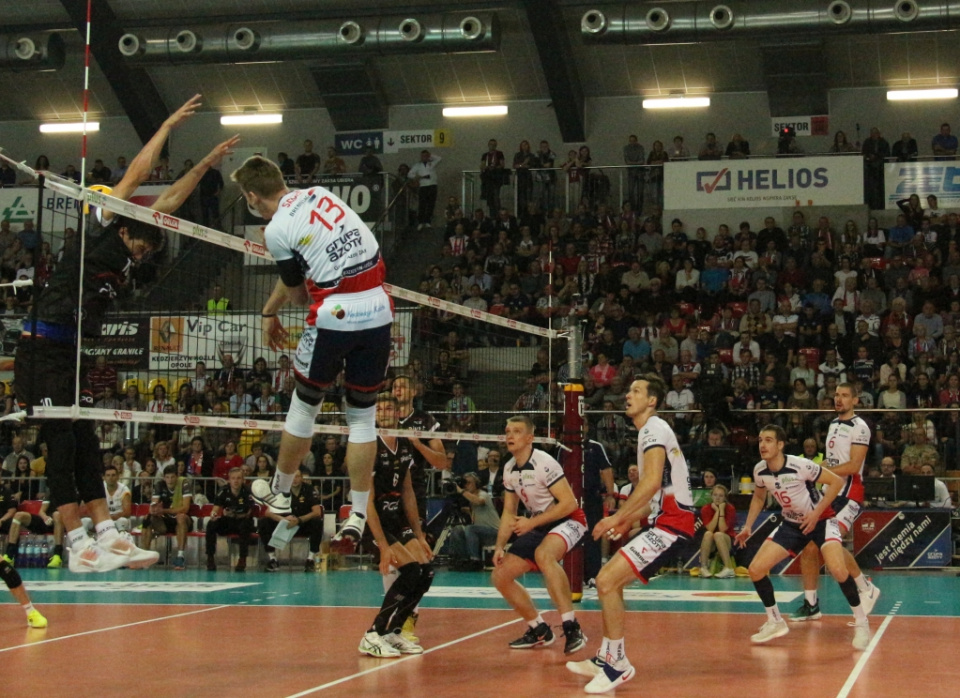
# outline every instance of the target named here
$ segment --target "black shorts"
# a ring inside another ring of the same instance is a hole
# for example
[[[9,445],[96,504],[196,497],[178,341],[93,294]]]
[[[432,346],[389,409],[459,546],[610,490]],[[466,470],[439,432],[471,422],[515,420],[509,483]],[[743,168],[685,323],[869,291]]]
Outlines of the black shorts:
[[[160,535],[164,535],[168,533],[176,533],[177,519],[175,515],[150,515],[143,521],[143,527],[152,529],[155,534]],[[193,519],[187,515],[188,532],[193,530]]]
[[[14,361],[15,387],[17,399],[28,408],[39,405],[54,406],[72,406],[75,402],[76,370],[76,345],[55,342],[40,338],[34,340],[26,336],[20,336]]]
[[[30,521],[26,524],[26,528],[32,533],[41,535],[48,534],[52,534],[54,530],[54,526],[51,518],[51,524],[47,525],[40,516],[31,514]]]
[[[298,379],[311,386],[326,388],[334,383],[341,370],[345,371],[344,386],[366,392],[376,391],[383,384],[389,364],[391,348],[391,324],[380,327],[347,332],[307,327],[299,343],[295,357],[295,371]]]
[[[557,535],[565,542],[567,553],[578,545],[586,532],[586,526],[585,517],[582,510],[576,510],[571,516],[541,526],[513,539],[507,552],[522,558],[534,564],[536,550],[548,535]]]
[[[410,541],[415,539],[412,529],[408,526],[406,517],[400,509],[403,503],[398,500],[381,500],[376,503],[377,512],[384,535],[390,545],[397,543],[405,545]]]
[[[771,540],[784,548],[794,557],[802,552],[810,542],[814,542],[819,549],[826,543],[831,540],[843,543],[838,523],[836,518],[820,519],[812,532],[808,534],[802,533],[800,525],[784,520],[767,538]]]

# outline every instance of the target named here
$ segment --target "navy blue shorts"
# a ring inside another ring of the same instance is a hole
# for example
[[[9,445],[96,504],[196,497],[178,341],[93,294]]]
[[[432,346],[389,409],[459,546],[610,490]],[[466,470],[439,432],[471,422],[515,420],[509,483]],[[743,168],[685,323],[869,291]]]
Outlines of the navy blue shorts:
[[[785,521],[772,532],[768,538],[784,548],[795,558],[812,540],[819,549],[827,542],[833,540],[843,543],[837,518],[820,519],[812,532],[808,534],[802,533],[800,525]]]
[[[374,392],[382,386],[389,364],[391,349],[391,324],[380,327],[346,332],[307,327],[298,345],[294,365],[297,379],[312,387],[326,388],[333,384],[341,371],[345,371],[344,386],[364,392]]]

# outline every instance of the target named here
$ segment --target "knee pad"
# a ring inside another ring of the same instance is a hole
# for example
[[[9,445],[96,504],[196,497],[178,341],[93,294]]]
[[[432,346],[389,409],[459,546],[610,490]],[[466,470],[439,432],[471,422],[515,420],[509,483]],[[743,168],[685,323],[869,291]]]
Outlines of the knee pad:
[[[398,569],[398,577],[393,586],[405,596],[414,592],[419,585],[421,576],[421,564],[414,562],[403,566]]]
[[[348,403],[345,410],[347,424],[349,428],[348,442],[355,443],[368,443],[376,441],[377,436],[375,420],[376,416],[376,409],[375,404],[363,407],[354,406]]]
[[[354,388],[348,388],[346,394],[345,398],[348,405],[359,408],[363,408],[375,406],[377,401],[377,391],[361,391]]]
[[[285,421],[284,430],[294,436],[301,438],[312,438],[315,421],[320,409],[320,401],[312,404],[301,397],[301,390],[299,385],[292,397],[287,417]],[[312,400],[314,396],[308,396],[306,400]]]
[[[14,567],[1,557],[0,559],[0,579],[2,579],[8,588],[12,590],[22,586],[22,579]]]

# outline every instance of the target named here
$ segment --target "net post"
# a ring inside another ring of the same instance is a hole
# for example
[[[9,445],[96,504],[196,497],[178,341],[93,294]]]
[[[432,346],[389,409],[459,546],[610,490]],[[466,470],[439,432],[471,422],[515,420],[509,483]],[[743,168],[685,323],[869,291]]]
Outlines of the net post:
[[[564,474],[571,486],[578,506],[583,507],[583,416],[584,410],[583,393],[584,389],[581,379],[581,350],[582,334],[578,325],[573,325],[566,334],[567,342],[569,375],[568,382],[563,385],[564,395],[564,409],[560,441],[563,451]],[[564,556],[563,566],[569,581],[573,601],[578,602],[582,600],[583,582],[583,545],[578,545]],[[585,535],[589,536],[593,533],[588,530]]]

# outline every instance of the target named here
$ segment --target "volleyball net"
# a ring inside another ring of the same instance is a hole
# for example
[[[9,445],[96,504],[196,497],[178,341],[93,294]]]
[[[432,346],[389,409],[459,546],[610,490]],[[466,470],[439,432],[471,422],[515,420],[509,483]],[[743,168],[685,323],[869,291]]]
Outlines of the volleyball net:
[[[279,351],[263,345],[259,310],[276,283],[276,268],[263,243],[263,227],[252,220],[225,233],[184,218],[184,208],[170,216],[148,208],[152,191],[127,202],[47,172],[36,172],[1,153],[2,158],[37,180],[37,222],[48,259],[40,286],[62,260],[60,252],[68,246],[95,243],[97,232],[91,211],[102,209],[164,230],[167,242],[161,254],[137,266],[93,339],[84,339],[75,374],[78,385],[93,394],[93,407],[78,401],[67,407],[26,406],[39,419],[95,419],[104,455],[133,446],[144,459],[162,442],[167,442],[174,454],[184,451],[198,434],[215,453],[233,440],[244,457],[256,443],[275,453],[293,386],[292,358],[305,326],[306,308],[287,308],[279,313],[290,339]],[[457,302],[438,285],[430,295],[388,285],[395,303],[390,370],[385,390],[399,375],[409,379],[415,391],[414,406],[433,414],[440,427],[428,436],[442,440],[455,459],[454,471],[474,471],[483,452],[503,441],[504,419],[518,412],[527,413],[538,426],[537,443],[553,446],[565,407],[555,371],[566,357],[565,333],[545,322],[511,319],[502,307],[489,312]],[[315,427],[315,458],[319,462],[325,435],[343,440],[346,432],[340,380],[327,394]],[[423,436],[411,429],[382,430],[383,435]],[[12,336],[3,351],[10,356],[16,349]],[[29,305],[25,303],[23,321],[28,321]],[[311,465],[319,474],[321,463]]]

